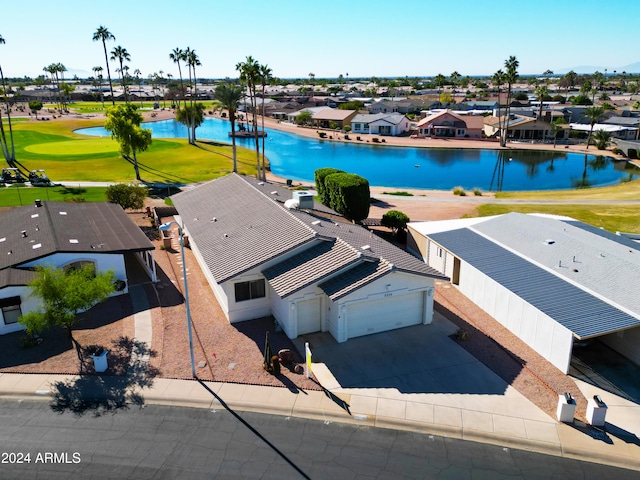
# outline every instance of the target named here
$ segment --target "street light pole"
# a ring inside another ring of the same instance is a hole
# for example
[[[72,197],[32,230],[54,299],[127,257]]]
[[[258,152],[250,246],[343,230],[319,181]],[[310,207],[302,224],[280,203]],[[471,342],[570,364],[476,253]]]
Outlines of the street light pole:
[[[187,275],[184,248],[184,243],[183,228],[178,224],[180,239],[179,241],[181,249],[181,254],[183,275],[184,291],[186,312],[188,333],[191,366],[192,378],[196,378],[192,331],[192,324],[189,301]],[[158,228],[162,231],[166,231],[175,222],[171,220],[171,222],[163,224]]]

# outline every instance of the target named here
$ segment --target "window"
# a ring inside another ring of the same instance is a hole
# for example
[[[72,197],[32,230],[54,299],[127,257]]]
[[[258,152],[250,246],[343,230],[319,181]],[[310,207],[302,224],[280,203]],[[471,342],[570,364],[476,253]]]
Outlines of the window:
[[[255,280],[246,282],[242,282],[234,284],[235,290],[235,299],[237,303],[242,301],[265,297],[265,283],[264,279]]]
[[[443,257],[443,249],[439,247],[437,249],[437,256],[441,258]]]
[[[0,309],[2,312],[2,316],[4,320],[4,324],[8,325],[17,323],[19,317],[22,315],[20,306],[21,304],[21,298],[18,296],[14,297],[6,298],[4,299],[0,299]]]
[[[64,268],[67,273],[72,272],[70,271],[80,270],[85,267],[90,266],[93,270],[95,274],[95,264],[93,261],[87,260],[82,260],[80,261],[73,262],[65,266]]]

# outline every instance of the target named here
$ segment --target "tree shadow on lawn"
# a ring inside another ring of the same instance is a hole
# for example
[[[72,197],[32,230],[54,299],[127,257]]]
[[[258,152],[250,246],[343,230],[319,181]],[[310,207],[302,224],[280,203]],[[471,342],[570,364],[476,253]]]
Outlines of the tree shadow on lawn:
[[[194,183],[193,180],[151,167],[147,164],[138,161],[137,163],[140,171],[148,172],[148,173],[160,176],[167,181],[173,183],[181,184],[190,183]],[[133,166],[134,162],[132,158],[128,157],[122,157]],[[152,182],[147,182],[143,180],[146,183],[154,183]]]
[[[120,409],[128,409],[131,404],[140,406],[144,405],[143,389],[152,387],[154,377],[158,376],[158,371],[148,365],[148,358],[157,355],[154,351],[150,350],[145,343],[132,340],[125,336],[113,341],[113,354],[109,354],[108,359],[110,366],[108,370],[111,374],[95,375],[83,375],[76,379],[54,382],[51,387],[52,399],[50,406],[53,411],[60,413],[68,411],[78,416],[91,412],[95,416],[99,416],[107,412],[114,412]]]

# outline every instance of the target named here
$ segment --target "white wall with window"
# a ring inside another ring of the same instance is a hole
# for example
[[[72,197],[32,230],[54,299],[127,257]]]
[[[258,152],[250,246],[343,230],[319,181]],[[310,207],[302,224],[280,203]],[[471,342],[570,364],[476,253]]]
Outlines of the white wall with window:
[[[0,289],[0,335],[19,331],[25,329],[22,325],[18,323],[19,316],[37,309],[41,306],[41,302],[36,298],[30,296],[31,289],[25,286],[13,286]]]
[[[94,263],[96,271],[103,272],[110,270],[114,271],[116,280],[126,281],[127,277],[125,265],[124,256],[120,254],[101,254],[79,253],[56,253],[49,256],[29,262],[20,266],[26,268],[40,266],[52,266],[58,268],[77,267],[91,263]],[[123,290],[114,292],[114,296],[128,293],[128,284]]]
[[[254,272],[247,272],[249,273],[235,277],[221,285],[227,302],[227,316],[230,323],[263,317],[271,314],[271,310],[266,281],[260,273]]]

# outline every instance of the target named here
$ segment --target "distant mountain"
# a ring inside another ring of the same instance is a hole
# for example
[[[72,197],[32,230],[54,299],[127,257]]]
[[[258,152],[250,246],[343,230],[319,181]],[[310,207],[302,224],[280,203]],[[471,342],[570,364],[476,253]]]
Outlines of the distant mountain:
[[[615,71],[619,73],[624,71],[628,73],[640,73],[640,62],[636,62],[625,66],[614,67],[592,66],[587,65],[577,66],[570,68],[561,69],[553,72],[556,74],[560,74],[562,75],[568,73],[569,71],[573,71],[579,74],[592,74],[599,70],[600,73],[604,73],[606,67],[607,74],[611,74]]]

